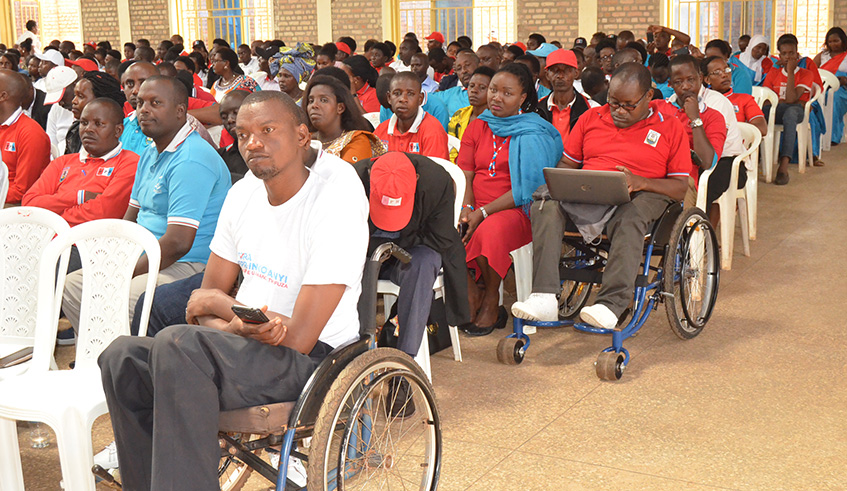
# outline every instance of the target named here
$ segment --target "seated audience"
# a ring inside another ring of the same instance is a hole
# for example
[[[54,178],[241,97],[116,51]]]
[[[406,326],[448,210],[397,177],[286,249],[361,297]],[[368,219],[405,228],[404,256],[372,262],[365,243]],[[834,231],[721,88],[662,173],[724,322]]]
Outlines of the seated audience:
[[[153,140],[153,144],[146,148],[140,157],[129,203],[124,219],[137,222],[156,236],[161,248],[161,260],[157,284],[162,284],[185,278],[203,270],[209,255],[209,246],[221,207],[231,183],[231,177],[222,159],[192,128],[186,121],[188,97],[186,87],[175,79],[162,76],[152,76],[144,82],[137,94],[137,119],[144,134]],[[63,296],[63,310],[74,329],[78,331],[82,288],[82,270],[68,275]],[[137,299],[145,287],[148,266],[146,256],[142,256],[136,265],[131,286],[128,317],[132,319]]]
[[[448,130],[448,134],[456,137],[461,140],[467,127],[488,108],[488,86],[495,73],[495,71],[487,67],[479,67],[473,73],[468,85],[467,91],[470,105],[457,111],[453,115],[449,123]],[[450,151],[450,160],[455,162],[459,152],[452,148]]]
[[[391,61],[391,51],[385,43],[378,42],[373,45],[367,53],[368,58],[374,68],[379,73],[385,67],[387,63]],[[409,64],[404,64],[405,71],[409,70]],[[401,45],[401,58],[404,53],[402,42]]]
[[[600,215],[600,225],[606,218],[605,231],[611,242],[601,288],[593,305],[583,308],[580,314],[582,321],[597,327],[612,329],[617,325],[619,318],[632,301],[637,271],[641,262],[644,238],[649,226],[662,215],[669,204],[683,199],[691,166],[689,148],[684,130],[680,122],[674,118],[663,117],[655,108],[663,102],[652,102],[651,73],[644,67],[631,62],[621,66],[611,78],[608,105],[591,109],[582,116],[570,134],[559,166],[592,170],[622,171],[625,175],[633,200],[615,208],[609,217],[607,211]],[[512,315],[529,320],[554,321],[558,319],[558,294],[562,291],[558,266],[562,251],[562,238],[569,212],[577,212],[566,203],[555,206],[538,199],[532,206],[533,274],[532,294],[527,300],[513,304]]]
[[[438,88],[438,84],[428,75],[428,71],[431,69],[429,65],[429,59],[427,55],[423,53],[415,53],[412,57],[410,64],[411,71],[416,74],[421,81],[422,89],[423,91],[428,93],[435,92]]]
[[[65,155],[80,153],[82,147],[79,128],[81,114],[87,103],[97,98],[105,97],[113,100],[122,107],[126,101],[120,85],[114,78],[102,72],[85,72],[73,88],[74,96],[72,100],[71,111],[74,117],[74,121],[68,130],[65,141]]]
[[[591,107],[600,106],[595,102],[590,100],[575,90],[574,81],[577,75],[577,63],[574,51],[561,49],[549,55],[546,59],[546,76],[553,89],[552,94],[539,100],[539,114],[549,122],[559,131],[563,142],[566,142],[569,133],[581,115]]]
[[[380,104],[380,123],[384,122],[390,119],[393,114],[390,103],[388,99],[391,82],[395,73],[387,73],[385,69],[382,75],[378,78],[376,88],[378,100]],[[429,114],[438,120],[446,132],[449,122],[449,116],[445,105],[440,98],[437,97],[437,93],[423,93],[423,101],[421,107]]]
[[[491,45],[483,45],[477,49],[476,53],[480,61],[479,62],[480,66],[485,66],[490,68],[493,70],[497,70],[500,68],[501,58],[500,50],[496,47]]]
[[[773,60],[769,55],[769,41],[765,36],[758,34],[752,37],[746,50],[739,55],[739,61],[749,70],[753,86],[761,86],[765,77],[773,66]]]
[[[380,105],[377,97],[376,86],[378,75],[376,70],[371,66],[369,61],[364,56],[358,55],[348,57],[343,60],[343,68],[350,78],[352,94],[356,96],[365,113],[378,112]]]
[[[271,57],[270,64],[271,75],[275,75],[279,83],[279,90],[287,94],[300,105],[303,92],[300,87],[300,84],[306,82],[315,66],[313,58],[314,52],[310,45],[299,45],[294,48],[285,47],[280,48],[279,52]]]
[[[24,195],[37,180],[50,161],[50,141],[43,129],[34,121],[23,113],[22,101],[30,97],[27,84],[21,74],[8,70],[0,70],[0,142],[0,156],[8,171],[8,190],[5,201],[6,204],[19,204]]]
[[[433,93],[433,97],[438,99],[446,105],[447,114],[452,116],[457,110],[469,106],[467,91],[467,86],[472,75],[479,65],[479,60],[476,54],[470,50],[464,50],[459,53],[453,66],[458,80],[458,85],[446,90],[442,89],[438,92]]]
[[[795,148],[797,137],[797,125],[804,120],[804,104],[808,101],[815,82],[813,74],[809,70],[798,67],[799,55],[797,50],[798,44],[797,38],[792,33],[780,36],[777,42],[779,57],[777,63],[765,79],[763,85],[776,93],[779,99],[776,111],[776,123],[783,125],[782,141],[779,147],[777,174],[773,182],[778,185],[785,185],[790,181],[787,167]],[[767,119],[770,115],[770,105],[767,105],[762,109]],[[753,52],[760,47],[754,45]],[[757,39],[754,35],[751,43]]]
[[[338,79],[325,75],[317,75],[311,79],[304,93],[305,111],[308,116],[309,128],[312,133],[312,138],[321,142],[323,150],[344,160],[351,163],[376,157],[386,152],[383,143],[370,131],[370,125],[363,115],[360,107],[348,89]]]
[[[230,172],[232,184],[242,179],[249,169],[244,161],[239,150],[237,136],[235,133],[235,126],[238,112],[244,100],[251,92],[243,90],[235,90],[229,92],[224,98],[219,105],[219,111],[224,129],[234,141],[227,147],[222,147],[217,150]]]
[[[397,323],[400,327],[397,348],[413,357],[418,353],[432,303],[432,289],[439,272],[443,267],[445,292],[444,298],[448,324],[455,326],[466,324],[469,319],[467,302],[467,270],[464,259],[462,242],[455,227],[456,221],[454,214],[455,192],[452,178],[441,166],[420,155],[391,152],[377,158],[358,162],[354,166],[365,187],[370,203],[370,250],[390,240],[411,254],[412,260],[407,266],[393,260],[382,267],[381,276],[389,279],[400,286],[397,302]]]
[[[257,90],[258,86],[254,80],[244,74],[238,63],[238,57],[236,53],[228,48],[219,48],[210,58],[214,72],[220,78],[215,81],[211,88],[211,93],[219,103],[222,100],[224,95],[230,91],[239,89],[246,90],[251,92]]]
[[[606,105],[607,90],[609,83],[600,67],[588,66],[583,71],[581,75],[582,84],[585,94],[600,105]]]
[[[718,56],[722,57],[729,67],[731,71],[731,83],[733,92],[739,94],[752,94],[752,81],[749,70],[743,65],[739,59],[731,54],[731,46],[726,41],[719,39],[715,39],[708,42],[704,50],[705,57]]]
[[[78,79],[77,73],[71,67],[58,67],[49,73],[45,80],[46,93],[44,103],[50,106],[45,130],[49,138],[51,146],[55,147],[56,155],[64,155],[67,133],[74,121],[72,110],[72,101],[74,97],[74,87]]]
[[[711,56],[704,59],[700,65],[704,81],[711,89],[724,95],[732,105],[737,121],[751,124],[755,126],[764,137],[767,132],[767,122],[761,109],[752,96],[748,94],[737,93],[733,90],[731,80],[731,69],[722,56]]]
[[[521,64],[522,64],[528,68],[534,81],[534,85],[537,94],[540,94],[540,98],[543,98],[550,94],[550,89],[543,85],[539,78],[541,71],[540,58],[529,54],[524,55],[516,58],[515,62]]]
[[[382,142],[388,152],[396,151],[420,154],[432,157],[448,159],[447,135],[442,125],[431,115],[424,111],[421,105],[424,96],[418,76],[410,72],[401,72],[394,75],[391,81],[388,99],[394,114],[389,120],[381,123],[374,133]]]
[[[334,349],[358,338],[359,326],[357,308],[367,243],[367,201],[355,173],[345,164],[355,182],[334,183],[307,171],[310,138],[299,109],[287,95],[264,90],[249,96],[240,110],[236,130],[242,151],[256,179],[240,180],[227,198],[213,242],[208,271],[188,305],[187,320],[191,325],[171,326],[153,338],[119,337],[100,356],[103,383],[120,458],[122,483],[125,489],[175,489],[184,485],[188,468],[192,485],[197,489],[219,489],[217,468],[221,457],[217,436],[219,412],[264,403],[295,400],[320,361]],[[243,324],[229,308],[234,304],[261,307],[272,320],[262,325]],[[286,273],[286,283],[256,273],[258,265]],[[263,391],[245,391],[231,381],[246,378]],[[229,296],[241,271],[245,276],[235,298]],[[171,436],[166,442],[152,436],[164,432]],[[335,247],[340,237],[346,247]]]
[[[542,168],[555,165],[562,154],[562,142],[558,131],[535,112],[538,101],[531,72],[522,64],[514,63],[501,68],[491,80],[488,91],[488,109],[466,128],[456,163],[466,175],[467,184],[459,224],[466,228],[462,240],[466,247],[466,259],[469,269],[468,282],[470,313],[470,324],[462,328],[469,334],[478,336],[490,334],[495,328],[505,327],[508,312],[499,307],[499,287],[511,264],[509,253],[529,243],[532,238],[527,206],[535,189],[543,182]]]
[[[79,131],[83,147],[78,154],[63,155],[50,163],[35,183],[23,197],[22,205],[42,207],[59,214],[72,226],[89,221],[104,218],[124,218],[135,177],[138,155],[121,148],[119,138],[123,129],[123,112],[120,105],[108,98],[98,98],[88,103],[80,116]]]
[[[829,71],[837,76],[839,80],[839,86],[833,95],[834,101],[832,121],[831,142],[837,144],[841,142],[844,134],[844,118],[847,113],[847,35],[841,27],[833,27],[826,33],[824,49],[815,57],[814,62],[820,69]]]

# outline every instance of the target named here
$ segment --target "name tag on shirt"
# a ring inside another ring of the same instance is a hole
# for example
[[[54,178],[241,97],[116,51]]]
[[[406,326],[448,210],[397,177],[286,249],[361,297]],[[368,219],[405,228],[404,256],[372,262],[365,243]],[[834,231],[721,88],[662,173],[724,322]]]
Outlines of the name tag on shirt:
[[[655,148],[661,136],[657,131],[650,129],[645,139],[644,143],[651,146]]]
[[[16,152],[16,149],[15,142],[6,142],[4,146],[4,151],[12,152]]]

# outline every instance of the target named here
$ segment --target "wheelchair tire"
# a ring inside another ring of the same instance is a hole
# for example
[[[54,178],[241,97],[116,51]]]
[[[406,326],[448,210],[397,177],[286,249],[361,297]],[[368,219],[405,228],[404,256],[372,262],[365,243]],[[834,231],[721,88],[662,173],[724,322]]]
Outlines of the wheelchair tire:
[[[220,487],[221,491],[237,491],[243,488],[252,473],[253,469],[236,457],[227,453],[228,445],[224,442],[222,445],[222,453],[218,471]],[[250,441],[255,435],[230,434],[235,440],[242,441]]]
[[[351,489],[417,489],[428,491],[437,489],[440,471],[442,447],[439,413],[431,386],[426,375],[410,356],[393,348],[377,348],[361,355],[344,368],[328,391],[317,418],[309,453],[307,490],[312,491],[323,491]],[[402,398],[397,394],[411,394],[401,406],[396,407]],[[420,487],[411,487],[409,483],[419,483]],[[409,414],[402,414],[413,406]]]
[[[616,381],[621,378],[625,367],[624,364],[625,358],[624,354],[612,351],[601,352],[595,362],[595,370],[596,374],[601,380],[612,381]]]
[[[582,282],[571,280],[564,280],[562,283],[562,290],[559,299],[559,311],[558,313],[560,320],[568,320],[573,319],[586,304],[591,294],[593,283],[589,282]],[[573,262],[575,262],[582,253],[572,246],[565,244],[563,248],[565,249],[561,262],[564,266]]]
[[[497,358],[500,363],[508,365],[515,365],[520,364],[524,360],[525,354],[523,348],[525,344],[523,340],[518,338],[504,338],[499,341],[497,349]]]
[[[665,308],[671,329],[680,339],[690,339],[698,335],[706,325],[713,311],[717,296],[720,270],[720,260],[715,233],[706,215],[696,207],[683,212],[674,224],[663,262],[663,292],[672,294],[672,298],[665,297]]]

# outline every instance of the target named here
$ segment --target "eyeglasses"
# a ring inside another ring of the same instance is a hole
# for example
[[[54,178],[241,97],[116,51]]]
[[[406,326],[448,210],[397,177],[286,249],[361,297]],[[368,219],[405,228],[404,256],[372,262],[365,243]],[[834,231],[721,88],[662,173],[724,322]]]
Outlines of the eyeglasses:
[[[607,100],[608,105],[609,105],[611,110],[617,110],[623,108],[626,112],[631,112],[635,110],[650,90],[649,88],[636,102],[635,104],[631,104],[615,102]]]
[[[731,74],[732,70],[729,66],[724,69],[719,69],[712,71],[707,74],[710,76],[718,76],[722,74]]]
[[[614,55],[608,55],[604,56],[601,56],[599,59],[604,61],[612,59]]]

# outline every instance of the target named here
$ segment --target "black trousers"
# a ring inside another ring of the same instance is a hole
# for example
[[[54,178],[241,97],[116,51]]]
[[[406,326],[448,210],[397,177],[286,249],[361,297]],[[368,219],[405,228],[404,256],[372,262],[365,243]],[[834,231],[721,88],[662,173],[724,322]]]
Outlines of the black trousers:
[[[219,412],[267,403],[297,400],[306,382],[321,360],[331,351],[331,347],[320,341],[309,357],[286,347],[273,347],[260,342],[210,328],[188,325],[176,325],[159,332],[155,338],[123,336],[116,339],[99,357],[104,389],[116,440],[123,486],[127,490],[219,490],[217,471],[220,455],[217,435]]]

